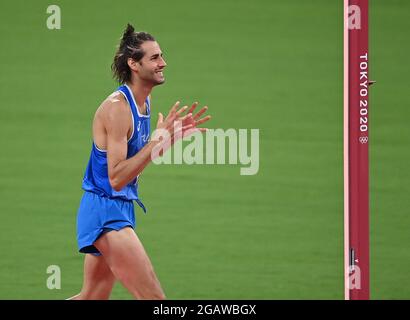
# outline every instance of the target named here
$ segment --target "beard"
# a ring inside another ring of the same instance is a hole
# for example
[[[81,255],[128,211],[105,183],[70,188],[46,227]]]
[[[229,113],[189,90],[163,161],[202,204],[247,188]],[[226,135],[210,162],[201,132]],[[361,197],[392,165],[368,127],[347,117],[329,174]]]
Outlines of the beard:
[[[155,74],[154,72],[155,85],[159,85],[164,83],[165,82],[165,78],[163,74],[163,71],[159,72],[161,73],[156,72]]]
[[[140,78],[145,82],[149,83],[154,86],[163,84],[165,82],[165,78],[163,74],[163,72],[152,72],[148,73],[140,74]]]

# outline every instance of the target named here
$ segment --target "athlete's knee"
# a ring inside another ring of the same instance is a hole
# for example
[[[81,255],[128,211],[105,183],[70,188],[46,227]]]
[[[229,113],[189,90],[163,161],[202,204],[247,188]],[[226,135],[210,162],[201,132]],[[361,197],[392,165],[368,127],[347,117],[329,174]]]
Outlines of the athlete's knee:
[[[153,270],[152,269],[145,285],[143,285],[140,291],[140,299],[162,300],[166,299],[165,295],[157,278]]]
[[[107,278],[99,280],[100,281],[95,281],[92,283],[88,283],[84,285],[79,296],[79,300],[108,300],[111,294],[111,292],[115,282],[115,278],[113,277],[107,277]]]
[[[160,286],[156,284],[157,285],[147,287],[143,287],[135,288],[133,294],[136,299],[143,300],[164,300],[167,298],[166,297]]]
[[[155,274],[153,270],[149,270],[143,278],[139,277],[136,272],[135,274],[129,273],[119,273],[121,274],[119,279],[124,285],[132,294],[136,299],[151,300],[164,300],[166,299],[165,295]]]

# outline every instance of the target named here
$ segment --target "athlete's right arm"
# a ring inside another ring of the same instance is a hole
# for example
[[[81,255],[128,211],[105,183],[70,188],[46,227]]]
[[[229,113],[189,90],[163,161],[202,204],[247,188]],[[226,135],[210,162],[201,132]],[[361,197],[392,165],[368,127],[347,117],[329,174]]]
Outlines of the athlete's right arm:
[[[114,190],[119,191],[132,180],[136,178],[151,161],[151,154],[154,147],[160,142],[157,140],[151,140],[135,155],[127,160],[127,138],[128,126],[124,125],[129,122],[129,115],[127,110],[128,106],[125,101],[117,101],[107,106],[106,116],[104,118],[104,125],[106,129],[107,139],[107,160],[109,180]],[[171,109],[167,117],[164,120],[162,114],[159,115],[157,129],[164,129],[172,132],[174,121],[177,121],[180,113],[186,109],[186,106],[177,111],[180,102],[177,102]]]

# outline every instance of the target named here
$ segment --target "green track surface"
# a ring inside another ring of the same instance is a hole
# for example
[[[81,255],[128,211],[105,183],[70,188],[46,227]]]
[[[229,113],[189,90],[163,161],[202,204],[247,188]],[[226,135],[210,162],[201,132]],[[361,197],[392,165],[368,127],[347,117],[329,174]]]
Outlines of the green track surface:
[[[170,1],[15,1],[0,2],[0,216],[0,299],[65,299],[81,289],[83,256],[76,251],[76,213],[82,193],[81,184],[91,145],[91,124],[96,107],[117,87],[110,74],[110,66],[118,40],[127,22],[154,35],[162,47],[167,63],[166,84],[154,89],[152,127],[156,124],[158,112],[166,112],[174,102],[207,104],[212,115],[211,128],[256,128],[260,130],[260,167],[257,176],[240,176],[240,165],[149,165],[140,179],[140,194],[149,212],[146,216],[137,210],[137,232],[145,246],[168,298],[173,299],[343,299],[343,2],[332,0],[252,1],[246,0]],[[377,80],[370,97],[371,271],[371,297],[377,299],[410,299],[410,244],[409,149],[410,141],[408,79],[410,73],[408,36],[410,1],[373,1],[370,7],[370,78]],[[59,4],[62,15],[62,30],[47,30],[48,4]],[[48,265],[58,265],[61,269],[61,290],[49,290],[46,286]],[[128,292],[118,284],[112,294],[112,299],[130,299]]]

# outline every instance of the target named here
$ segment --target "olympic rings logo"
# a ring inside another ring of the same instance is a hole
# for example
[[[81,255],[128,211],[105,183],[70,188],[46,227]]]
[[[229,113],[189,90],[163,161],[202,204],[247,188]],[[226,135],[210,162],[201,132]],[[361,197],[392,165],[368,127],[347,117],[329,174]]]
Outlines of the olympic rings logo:
[[[368,137],[366,136],[363,136],[359,137],[359,142],[362,144],[364,144],[368,142]]]

